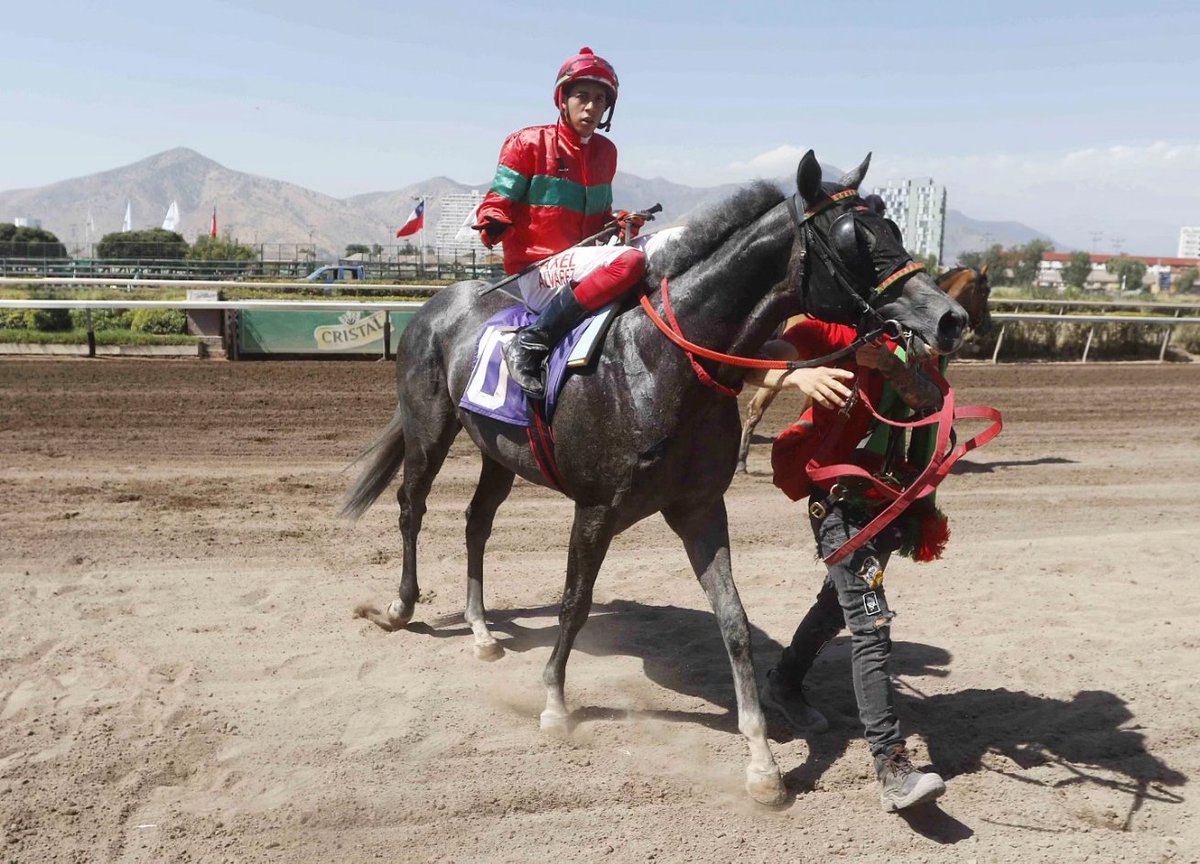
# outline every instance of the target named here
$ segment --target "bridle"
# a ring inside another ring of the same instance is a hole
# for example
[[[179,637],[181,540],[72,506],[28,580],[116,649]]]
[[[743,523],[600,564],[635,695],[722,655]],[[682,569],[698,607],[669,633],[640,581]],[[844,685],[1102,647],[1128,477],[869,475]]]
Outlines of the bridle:
[[[817,230],[813,218],[842,200],[852,204],[859,199],[857,189],[846,189],[833,194],[802,212],[799,193],[794,193],[786,201],[800,246],[797,253],[801,260],[801,296],[802,310],[807,314],[812,314],[812,306],[809,294],[809,270],[804,261],[810,249],[825,267],[834,283],[848,295],[858,307],[860,314],[858,329],[862,332],[867,321],[873,319],[878,326],[887,324],[872,303],[916,272],[925,270],[925,265],[911,261],[894,269],[874,286],[856,286],[857,277],[844,262],[845,249],[840,254],[826,237]],[[853,222],[857,217],[850,211],[836,218],[830,230],[830,235],[835,237],[846,231],[857,232]]]

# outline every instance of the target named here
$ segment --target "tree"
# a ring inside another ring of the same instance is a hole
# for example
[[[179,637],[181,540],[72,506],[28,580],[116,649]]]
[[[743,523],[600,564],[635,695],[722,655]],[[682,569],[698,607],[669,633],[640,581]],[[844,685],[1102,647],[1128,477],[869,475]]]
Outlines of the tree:
[[[1106,265],[1107,271],[1117,276],[1122,290],[1135,291],[1143,291],[1142,280],[1148,269],[1147,265],[1143,262],[1132,258],[1124,257],[1110,259]]]
[[[195,243],[188,251],[186,257],[190,260],[217,261],[249,261],[256,260],[259,256],[258,250],[253,246],[239,242],[238,240],[227,235],[214,238],[209,234],[202,234],[197,236]]]
[[[370,247],[364,244],[350,244],[346,246],[345,253],[345,257],[350,257],[356,254],[370,255]]]
[[[1177,284],[1178,291],[1182,293],[1187,293],[1192,291],[1200,274],[1197,268],[1193,267],[1185,271],[1180,277]]]
[[[161,259],[182,260],[188,254],[188,243],[179,233],[159,228],[137,231],[107,233],[96,246],[96,256],[105,259]]]
[[[958,266],[971,268],[978,271],[982,266],[984,257],[984,253],[979,251],[971,251],[960,253],[957,258]]]
[[[1068,261],[1064,266],[1062,272],[1062,278],[1065,285],[1072,288],[1082,289],[1090,276],[1092,269],[1091,256],[1085,251],[1073,251]]]
[[[927,255],[914,255],[913,258],[914,263],[923,264],[929,276],[936,279],[942,272],[937,256],[932,254]]]
[[[1009,252],[1013,279],[1017,284],[1029,285],[1035,283],[1040,263],[1045,253],[1053,250],[1053,244],[1045,240],[1035,239],[1019,247],[1012,247]]]
[[[0,224],[0,257],[66,258],[67,254],[65,247],[53,233],[43,229],[20,226],[9,223]]]

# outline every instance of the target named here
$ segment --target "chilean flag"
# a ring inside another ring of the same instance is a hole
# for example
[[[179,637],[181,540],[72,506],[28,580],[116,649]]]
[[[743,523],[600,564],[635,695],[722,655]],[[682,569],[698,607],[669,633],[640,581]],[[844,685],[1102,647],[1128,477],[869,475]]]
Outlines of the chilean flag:
[[[211,221],[210,231],[211,237],[215,239],[218,235],[217,216],[217,211],[215,205],[214,206]]]
[[[396,233],[396,238],[409,236],[423,229],[424,221],[424,209],[425,203],[422,199],[414,209],[406,221]]]

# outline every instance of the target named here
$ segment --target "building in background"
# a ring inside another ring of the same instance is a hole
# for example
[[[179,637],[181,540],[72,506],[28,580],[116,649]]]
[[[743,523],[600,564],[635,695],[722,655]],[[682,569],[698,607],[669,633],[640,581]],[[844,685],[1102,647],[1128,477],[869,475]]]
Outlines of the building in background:
[[[1180,231],[1177,257],[1182,258],[1200,258],[1200,226],[1193,227],[1181,227]]]
[[[16,227],[23,227],[36,229],[40,229],[42,226],[42,220],[38,218],[28,217],[15,217],[12,224]]]
[[[1200,268],[1200,261],[1195,257],[1178,257],[1123,255],[1095,253],[1090,255],[1092,271],[1085,283],[1086,289],[1116,291],[1121,289],[1117,275],[1107,272],[1107,264],[1111,259],[1123,257],[1138,260],[1148,266],[1142,285],[1135,288],[1126,285],[1127,290],[1146,290],[1152,293],[1159,293],[1169,290],[1169,286],[1190,269]],[[1044,252],[1037,272],[1036,281],[1037,287],[1063,289],[1062,271],[1070,259],[1072,252]]]
[[[945,187],[934,183],[932,178],[889,181],[886,186],[874,188],[873,192],[882,197],[887,207],[887,215],[900,227],[906,249],[914,255],[934,255],[941,263],[944,237],[946,202],[947,197]]]
[[[482,257],[488,252],[479,239],[478,232],[470,229],[470,224],[475,223],[475,213],[484,195],[483,191],[445,194],[438,197],[440,212],[434,233],[433,244],[439,252],[450,254],[467,254],[474,252]]]

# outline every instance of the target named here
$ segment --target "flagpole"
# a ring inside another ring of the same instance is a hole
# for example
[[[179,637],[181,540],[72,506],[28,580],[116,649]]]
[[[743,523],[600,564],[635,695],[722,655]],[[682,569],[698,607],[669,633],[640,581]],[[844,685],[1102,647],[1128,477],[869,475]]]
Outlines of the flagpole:
[[[418,198],[418,205],[421,209],[421,222],[418,239],[419,262],[421,274],[421,278],[425,278],[425,263],[424,252],[425,248],[424,235],[424,211],[423,206],[425,200],[423,196],[413,196]]]

